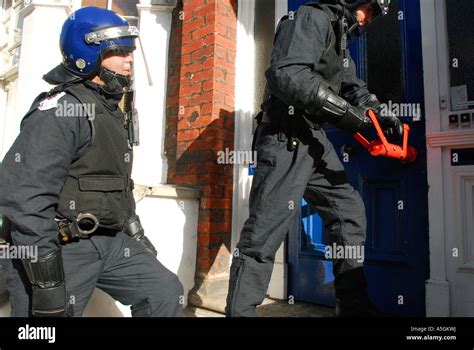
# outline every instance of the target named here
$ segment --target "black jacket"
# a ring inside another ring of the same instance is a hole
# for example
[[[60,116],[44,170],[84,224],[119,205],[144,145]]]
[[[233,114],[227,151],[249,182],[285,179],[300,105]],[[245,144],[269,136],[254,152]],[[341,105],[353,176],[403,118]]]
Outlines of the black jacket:
[[[38,106],[37,100],[33,105],[34,110],[22,124],[22,130],[6,155],[0,167],[0,212],[12,221],[12,237],[15,244],[20,245],[37,245],[39,257],[58,250],[58,226],[54,220],[60,194],[72,164],[79,159],[91,142],[91,126],[86,116],[76,117],[57,117],[55,103],[59,105],[67,102],[74,105],[80,102],[74,97],[67,94],[58,99],[42,106]],[[112,111],[117,109],[121,96],[106,95],[96,84],[86,83],[87,88],[95,92],[105,106]]]
[[[356,105],[370,94],[365,82],[357,78],[355,64],[347,52],[347,62],[344,62],[343,52],[339,52],[340,38],[338,23],[342,15],[342,5],[326,5],[308,4],[299,8],[293,19],[286,17],[280,23],[275,36],[270,68],[266,71],[267,85],[267,90],[273,98],[264,102],[263,108],[270,112],[274,111],[279,114],[283,112],[287,115],[288,106],[292,106],[308,116],[317,114],[315,96],[320,84],[324,84],[352,104]],[[354,19],[350,13],[346,12],[346,16],[349,20],[349,26],[353,23]]]

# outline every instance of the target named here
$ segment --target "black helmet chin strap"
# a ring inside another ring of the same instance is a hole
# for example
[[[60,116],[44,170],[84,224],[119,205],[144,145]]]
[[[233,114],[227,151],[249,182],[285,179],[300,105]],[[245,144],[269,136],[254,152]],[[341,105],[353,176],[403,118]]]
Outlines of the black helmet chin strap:
[[[343,2],[341,3],[342,7],[342,14],[338,16],[339,18],[338,23],[339,21],[339,33],[338,37],[339,43],[338,42],[339,51],[343,58],[343,62],[345,63],[347,58],[348,41],[349,31],[349,27],[348,20],[346,17],[346,10],[345,3]]]
[[[125,88],[130,87],[131,83],[131,76],[125,76],[114,72],[102,66],[99,67],[98,75],[105,84],[101,87],[106,93],[113,94],[123,93]]]
[[[359,28],[359,26],[358,22],[355,22],[348,30],[348,34],[350,34],[354,32],[355,30]]]

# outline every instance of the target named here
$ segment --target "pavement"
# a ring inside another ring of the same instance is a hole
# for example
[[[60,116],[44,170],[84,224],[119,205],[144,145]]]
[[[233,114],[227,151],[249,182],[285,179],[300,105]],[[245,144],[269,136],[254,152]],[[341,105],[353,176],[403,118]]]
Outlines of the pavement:
[[[257,317],[334,317],[334,308],[330,307],[306,303],[298,301],[291,303],[287,300],[279,300],[267,298],[257,309]],[[189,306],[184,310],[183,317],[224,317],[223,313],[201,308]],[[10,313],[10,306],[8,302],[8,295],[2,284],[0,284],[0,317],[8,317]],[[0,269],[0,281],[3,281],[3,276],[2,269]],[[110,316],[116,316],[115,314]]]
[[[267,298],[257,309],[257,317],[335,317],[334,308],[330,307],[312,304],[296,301],[290,304],[285,300],[276,300]],[[185,310],[183,316],[186,317],[224,317],[224,314],[214,311],[201,308],[197,308],[189,305]]]

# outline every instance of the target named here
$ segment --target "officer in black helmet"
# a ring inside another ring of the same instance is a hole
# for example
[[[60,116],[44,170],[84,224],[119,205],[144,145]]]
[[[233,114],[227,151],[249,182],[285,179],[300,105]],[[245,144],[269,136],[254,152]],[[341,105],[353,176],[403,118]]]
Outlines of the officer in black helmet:
[[[6,285],[11,297],[11,315],[16,317],[80,316],[96,286],[124,304],[131,305],[132,316],[181,316],[183,288],[176,275],[165,268],[156,258],[156,250],[147,238],[136,214],[131,176],[133,148],[137,141],[131,131],[133,118],[121,111],[118,105],[124,94],[130,90],[133,60],[132,54],[139,31],[112,11],[93,7],[86,7],[77,11],[64,22],[59,43],[64,62],[44,76],[45,81],[57,86],[38,97],[21,123],[21,131],[0,167],[0,212],[11,221],[11,237],[7,237],[8,244],[35,249],[24,249],[25,256],[2,262],[6,271]]]
[[[375,95],[369,93],[365,83],[357,78],[355,65],[348,52],[348,39],[354,35],[359,35],[368,24],[388,13],[390,0],[323,0],[320,4],[310,3],[300,7],[292,19],[286,16],[281,20],[276,33],[270,66],[266,73],[267,83],[267,96],[262,106],[263,112],[257,117],[259,124],[255,133],[254,145],[257,152],[257,167],[254,175],[250,197],[250,215],[243,228],[232,263],[226,312],[227,316],[254,316],[256,308],[264,299],[271,276],[275,254],[287,234],[294,211],[288,203],[299,203],[302,197],[319,213],[329,231],[329,245],[356,247],[364,245],[366,234],[366,221],[364,205],[360,196],[348,182],[342,164],[321,126],[327,122],[353,135],[371,125],[366,113],[369,108],[374,110],[385,132],[392,137],[400,137],[403,132],[402,123],[395,117],[381,114],[381,106]],[[346,258],[333,261],[337,304],[336,316],[372,316],[378,314],[367,296],[365,276],[359,259]]]

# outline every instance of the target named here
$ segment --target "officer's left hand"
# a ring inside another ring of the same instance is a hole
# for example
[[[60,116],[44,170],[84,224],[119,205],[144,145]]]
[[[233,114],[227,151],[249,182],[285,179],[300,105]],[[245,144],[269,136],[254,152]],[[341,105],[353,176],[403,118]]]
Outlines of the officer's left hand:
[[[396,116],[392,114],[390,110],[382,108],[380,103],[375,95],[371,94],[371,95],[366,96],[363,100],[359,102],[359,106],[365,110],[366,116],[369,109],[374,111],[383,131],[390,140],[395,140],[403,135],[404,130],[403,125],[400,121]]]
[[[381,113],[376,113],[377,118],[379,121],[382,129],[386,135],[390,139],[395,140],[403,136],[404,129],[403,125],[399,119],[390,112],[385,115],[381,115]]]

